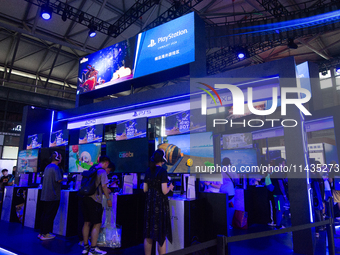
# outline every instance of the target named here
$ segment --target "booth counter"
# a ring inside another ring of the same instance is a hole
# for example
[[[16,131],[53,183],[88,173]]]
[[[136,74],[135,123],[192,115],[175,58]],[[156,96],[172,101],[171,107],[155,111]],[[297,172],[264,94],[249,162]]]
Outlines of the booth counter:
[[[23,221],[24,215],[23,211],[25,202],[25,198],[27,191],[28,187],[24,187],[6,186],[4,190],[3,201],[2,209],[1,214],[1,220],[9,222],[15,222],[22,223]]]

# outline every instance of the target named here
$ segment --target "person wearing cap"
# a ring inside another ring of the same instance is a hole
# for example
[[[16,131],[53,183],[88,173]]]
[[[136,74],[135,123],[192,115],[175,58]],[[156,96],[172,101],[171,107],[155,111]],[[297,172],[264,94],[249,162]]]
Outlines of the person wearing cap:
[[[103,206],[102,208],[103,193],[107,199],[107,206],[112,208],[112,202],[109,194],[110,192],[107,186],[108,184],[108,171],[111,162],[108,156],[104,155],[99,158],[99,163],[91,167],[90,170],[97,169],[96,186],[97,187],[96,191],[93,195],[89,196],[85,196],[82,200],[82,210],[84,219],[84,223],[82,231],[84,243],[84,248],[82,254],[95,255],[102,254],[106,254],[107,252],[99,249],[97,246],[97,242],[102,222]],[[89,244],[89,238],[91,226],[92,226],[91,235],[91,247]]]
[[[52,234],[53,229],[53,225],[54,219],[56,215],[60,204],[61,188],[61,183],[63,179],[61,170],[58,165],[59,165],[63,157],[56,151],[54,151],[51,156],[51,164],[47,165],[44,171],[44,176],[42,190],[41,195],[41,199],[43,208],[42,212],[40,228],[40,233],[37,237],[41,240],[47,240],[55,238],[55,235]]]
[[[167,171],[162,166],[166,161],[164,150],[160,149],[156,150],[151,158],[150,166],[147,170],[145,176],[143,187],[144,192],[147,194],[146,201],[144,219],[144,250],[146,255],[151,255],[152,245],[154,239],[158,244],[158,254],[162,255],[166,253],[166,238],[172,243],[172,237],[170,216],[169,203],[167,195],[170,191],[173,191],[174,186],[171,184],[167,186],[168,180]]]

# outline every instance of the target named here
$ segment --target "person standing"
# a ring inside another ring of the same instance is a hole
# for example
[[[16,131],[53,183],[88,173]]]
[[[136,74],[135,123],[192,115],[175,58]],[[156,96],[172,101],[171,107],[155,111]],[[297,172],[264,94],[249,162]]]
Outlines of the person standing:
[[[37,237],[41,240],[47,240],[55,238],[55,235],[52,234],[53,229],[53,225],[54,219],[57,213],[60,203],[61,188],[62,176],[61,171],[58,165],[62,161],[62,156],[56,151],[54,151],[51,156],[52,162],[45,168],[44,173],[44,177],[41,195],[41,199],[40,199],[43,203],[43,210],[41,220],[40,229],[40,233]]]
[[[174,187],[171,182],[170,186],[167,185],[168,181],[167,171],[162,166],[166,161],[164,150],[160,149],[156,150],[151,158],[150,167],[147,169],[143,185],[143,189],[146,194],[146,201],[144,219],[144,251],[146,255],[151,255],[153,239],[158,243],[158,251],[159,255],[162,255],[166,253],[166,238],[172,243],[172,237],[170,215],[169,203],[167,195]]]
[[[102,223],[102,219],[103,209],[102,205],[103,193],[107,199],[107,203],[108,207],[112,207],[112,202],[109,195],[109,190],[107,186],[108,180],[106,169],[110,166],[110,160],[105,154],[99,158],[99,164],[93,166],[89,169],[92,170],[97,169],[96,184],[96,191],[93,195],[84,197],[82,205],[82,210],[84,218],[84,223],[82,232],[84,241],[84,249],[82,254],[95,255],[102,254],[106,254],[107,252],[99,249],[97,246],[97,242],[100,230]],[[92,225],[91,236],[91,248],[89,245],[89,238],[91,225]]]

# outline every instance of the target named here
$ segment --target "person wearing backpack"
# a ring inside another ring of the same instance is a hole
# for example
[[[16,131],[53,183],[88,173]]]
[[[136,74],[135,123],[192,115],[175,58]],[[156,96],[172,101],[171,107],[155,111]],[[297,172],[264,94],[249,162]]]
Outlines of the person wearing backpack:
[[[43,207],[41,219],[39,239],[43,241],[55,238],[55,235],[52,234],[53,229],[53,225],[54,219],[57,213],[60,203],[61,189],[62,175],[61,170],[58,165],[59,165],[62,159],[61,155],[56,151],[54,151],[51,156],[52,162],[45,168],[44,173],[44,177],[41,195],[41,199]]]
[[[103,210],[102,205],[103,193],[107,199],[107,203],[108,207],[112,207],[112,202],[109,195],[110,192],[107,186],[108,182],[108,179],[106,170],[110,164],[110,159],[105,154],[99,158],[99,164],[92,166],[89,171],[85,171],[90,173],[91,178],[95,178],[95,189],[93,194],[89,194],[85,195],[82,199],[82,210],[84,218],[84,225],[82,230],[84,242],[84,249],[82,254],[95,255],[101,254],[105,254],[108,252],[100,250],[97,246],[98,237],[102,223],[102,218]],[[89,245],[89,237],[91,225],[92,225],[91,238],[91,248]],[[81,186],[80,191],[84,188]],[[83,179],[86,175],[83,174]],[[82,184],[83,187],[83,180]]]

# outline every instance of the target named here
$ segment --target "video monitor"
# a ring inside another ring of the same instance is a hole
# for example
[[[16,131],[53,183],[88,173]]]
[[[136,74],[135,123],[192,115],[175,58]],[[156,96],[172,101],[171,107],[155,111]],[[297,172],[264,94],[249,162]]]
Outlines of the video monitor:
[[[106,154],[115,165],[116,167],[115,173],[141,173],[146,171],[148,167],[151,152],[151,150],[149,154],[149,142],[147,138],[142,138],[138,139],[135,139],[119,141],[108,141],[106,144]]]
[[[242,172],[242,170],[248,169],[253,166],[258,166],[256,149],[241,149],[237,150],[221,150],[221,160],[223,160],[226,156],[230,159],[232,166],[236,166],[236,172],[239,173],[248,173],[246,172]]]
[[[195,169],[196,166],[214,166],[214,160],[213,137],[212,132],[205,132],[203,133],[199,133],[187,134],[181,135],[169,136],[163,139],[163,143],[157,146],[159,149],[163,149],[165,152],[167,161],[166,165],[168,173],[189,173],[191,169]]]
[[[223,135],[221,139],[222,139],[222,149],[229,149],[248,148],[253,148],[253,144],[252,133],[236,133],[238,134],[233,134]]]
[[[27,141],[27,145],[26,149],[28,150],[30,149],[34,149],[41,148],[42,146],[42,144],[43,134],[36,134],[28,136]]]
[[[101,143],[88,143],[90,144],[75,145],[69,146],[69,165],[68,172],[83,172],[84,170],[88,170],[94,165],[98,163],[98,160],[101,155]]]
[[[173,135],[189,133],[200,132],[205,132],[206,130],[206,116],[201,114],[201,109],[193,109],[195,110],[190,110],[179,112],[168,114],[165,121],[166,125],[166,129],[165,131],[166,135]]]
[[[63,173],[67,172],[66,165],[67,158],[66,157],[66,146],[57,146],[59,147],[45,148],[41,148],[40,153],[40,157],[39,162],[40,160],[38,172],[42,172],[45,170],[46,166],[50,164],[52,159],[51,156],[55,151],[59,154],[61,155],[62,159],[60,164],[58,165],[62,172]]]
[[[83,144],[97,142],[102,142],[103,136],[103,124],[99,125],[90,126],[80,129],[79,134],[79,144]]]
[[[17,164],[17,171],[20,172],[37,172],[38,162],[39,149],[33,149],[31,150],[25,150],[19,151]]]
[[[144,138],[146,137],[147,123],[147,118],[138,118],[136,119],[130,120],[117,123],[116,132],[116,139],[117,141],[121,140],[125,140],[137,138]]]
[[[69,131],[66,129],[62,130],[59,130],[51,133],[50,146],[48,147],[53,147],[65,145],[68,145],[69,139]]]

